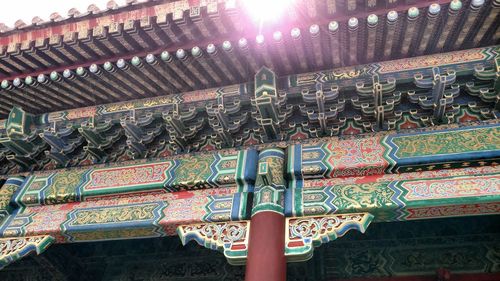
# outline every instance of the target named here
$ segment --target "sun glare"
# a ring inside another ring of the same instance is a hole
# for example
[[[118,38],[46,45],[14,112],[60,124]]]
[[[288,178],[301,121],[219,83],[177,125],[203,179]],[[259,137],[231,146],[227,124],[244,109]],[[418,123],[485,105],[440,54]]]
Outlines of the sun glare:
[[[260,23],[278,20],[289,6],[293,4],[294,0],[244,0],[244,4],[250,15],[254,20]]]

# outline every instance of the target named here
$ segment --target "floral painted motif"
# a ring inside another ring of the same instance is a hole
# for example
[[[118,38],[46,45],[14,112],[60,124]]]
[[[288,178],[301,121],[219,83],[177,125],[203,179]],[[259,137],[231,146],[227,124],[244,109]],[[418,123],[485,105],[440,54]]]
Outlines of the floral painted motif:
[[[323,215],[335,213],[366,212],[372,213],[378,221],[390,221],[412,219],[423,217],[437,217],[485,213],[484,214],[500,213],[498,202],[500,197],[500,174],[498,168],[486,167],[472,169],[452,170],[444,172],[435,172],[409,173],[398,175],[388,175],[359,178],[355,181],[342,184],[338,181],[322,180],[312,180],[313,184],[304,187],[287,190],[285,202],[292,202],[293,206],[286,206],[285,211],[288,216]],[[433,175],[441,175],[441,178],[432,178]],[[477,205],[477,210],[471,209]]]
[[[104,237],[118,231],[134,233],[135,230],[143,233],[146,228],[150,231],[142,237],[157,237],[166,235],[161,229],[159,222],[163,216],[163,210],[168,204],[163,201],[161,202],[154,202],[130,204],[125,204],[113,206],[82,208],[77,208],[67,214],[67,220],[61,225],[63,233],[70,241],[76,241],[80,239],[89,232],[96,233],[97,236],[101,235]]]
[[[105,240],[128,239],[141,238],[152,237],[156,237],[159,235],[155,235],[150,227],[143,227],[145,228],[121,229],[116,229],[93,231],[83,232],[71,233],[71,239],[74,241],[98,241]]]
[[[337,177],[361,175],[376,174],[382,173],[388,164],[383,157],[383,148],[380,144],[380,137],[372,137],[367,138],[348,140],[344,140],[328,144],[327,148],[329,153],[327,162],[333,167],[330,177]]]
[[[391,61],[380,63],[380,68],[379,73],[389,73],[406,70],[420,69],[425,68],[430,68],[434,66],[439,66],[470,61],[483,60],[485,57],[481,49],[470,49],[472,50],[467,50],[450,53],[444,53],[426,56],[424,57],[418,57]]]
[[[135,194],[139,192],[153,192],[164,191],[168,192],[218,187],[226,187],[237,186],[242,192],[253,188],[257,158],[257,153],[254,149],[240,151],[228,150],[220,153],[208,154],[186,157],[179,157],[172,159],[155,162],[141,161],[131,161],[124,165],[103,165],[86,169],[74,169],[40,173],[29,176],[15,200],[18,204],[26,206],[80,202],[91,198],[115,196],[122,194]]]
[[[500,203],[496,202],[491,203],[475,204],[463,204],[446,206],[424,207],[412,208],[408,208],[407,213],[406,220],[421,219],[441,217],[447,217],[462,216],[475,215],[500,214]]]
[[[382,174],[389,164],[384,157],[385,148],[380,143],[381,137],[369,137],[367,138],[344,140],[332,140],[322,145],[302,145],[301,150],[293,153],[301,153],[301,172],[304,178],[314,178],[323,177],[327,178],[368,175],[377,174]]]

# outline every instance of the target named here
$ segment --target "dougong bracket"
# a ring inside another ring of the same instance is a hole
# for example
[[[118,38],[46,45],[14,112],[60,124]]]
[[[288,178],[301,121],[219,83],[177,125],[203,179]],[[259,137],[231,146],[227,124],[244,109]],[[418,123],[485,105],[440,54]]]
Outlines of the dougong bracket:
[[[416,91],[412,90],[407,92],[408,99],[411,103],[418,104],[423,110],[433,111],[432,118],[436,123],[448,124],[458,112],[458,107],[452,106],[455,100],[460,95],[460,87],[458,83],[456,83],[456,75],[455,71],[451,70],[441,73],[439,67],[433,67],[432,72],[432,76],[428,77],[424,77],[421,73],[414,76],[414,82],[418,90]]]
[[[262,67],[255,76],[255,98],[251,100],[252,105],[257,109],[252,111],[252,117],[256,120],[260,127],[262,141],[275,140],[282,140],[284,136],[284,131],[282,130],[286,125],[286,120],[293,114],[293,106],[286,104],[286,94],[282,93],[278,93],[276,82],[276,77],[275,73],[266,67]]]
[[[395,129],[396,123],[401,117],[401,112],[394,109],[401,103],[401,93],[396,91],[396,79],[391,77],[386,79],[385,81],[381,81],[378,75],[376,74],[372,76],[372,83],[368,84],[361,82],[356,83],[356,89],[357,97],[351,98],[351,102],[354,108],[361,111],[361,115],[366,118],[359,117],[354,119],[359,121],[359,126],[363,126],[367,131],[380,130],[390,130]],[[360,121],[362,120],[369,120],[367,121]]]
[[[470,81],[466,83],[466,90],[470,95],[479,97],[483,103],[494,103],[493,109],[483,108],[481,113],[488,112],[492,114],[498,118],[500,114],[500,58],[495,58],[495,65],[492,67],[486,68],[480,65],[475,66],[474,71],[474,81]]]

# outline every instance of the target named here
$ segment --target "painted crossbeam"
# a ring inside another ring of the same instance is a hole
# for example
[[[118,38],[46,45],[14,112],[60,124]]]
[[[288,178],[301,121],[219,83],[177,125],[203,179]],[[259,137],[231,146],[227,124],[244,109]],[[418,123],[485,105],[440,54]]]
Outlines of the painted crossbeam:
[[[397,173],[479,166],[498,163],[500,156],[500,123],[480,126],[438,130],[424,132],[380,134],[363,138],[341,140],[336,138],[328,139],[310,144],[298,144],[289,146],[287,172],[292,181],[288,186],[294,188],[301,188],[306,180],[312,179],[375,175],[387,173]]]
[[[346,178],[307,180],[302,188],[296,188],[288,189],[285,194],[286,206],[285,212],[287,216],[313,216],[342,213],[361,212],[371,212],[375,217],[375,221],[397,221],[462,216],[500,214],[500,166],[484,167],[408,173],[393,175],[369,176]]]
[[[253,173],[257,155],[255,150],[236,151],[175,158],[163,161],[127,163],[117,166],[94,167],[85,169],[58,170],[47,173],[38,173],[25,178],[11,200],[14,206],[24,206],[45,205],[78,202],[93,198],[113,195],[128,194],[147,191],[156,192],[164,191],[171,192],[198,189],[237,186],[241,192],[251,191],[255,180]]]
[[[240,220],[247,218],[248,193],[239,191],[234,187],[168,193],[164,191],[148,192],[133,195],[129,194],[123,194],[91,199],[87,201],[52,205],[30,206],[17,209],[0,224],[0,237],[8,237],[46,235],[50,235],[55,238],[58,243],[71,242],[158,237],[170,235],[174,235],[178,225],[205,222]]]

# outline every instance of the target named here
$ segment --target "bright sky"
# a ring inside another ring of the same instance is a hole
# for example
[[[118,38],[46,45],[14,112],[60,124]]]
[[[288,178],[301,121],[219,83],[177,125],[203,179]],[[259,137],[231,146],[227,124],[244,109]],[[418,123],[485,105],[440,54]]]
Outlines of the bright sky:
[[[76,8],[82,13],[87,11],[87,7],[91,4],[95,4],[102,10],[106,9],[106,5],[109,0],[1,0],[0,2],[2,6],[0,9],[0,23],[5,23],[8,27],[13,27],[15,22],[19,19],[21,19],[27,24],[31,24],[31,21],[34,16],[38,16],[44,20],[48,20],[51,13],[58,12],[61,16],[65,18],[69,9]],[[126,0],[114,0],[120,6],[125,4]]]

